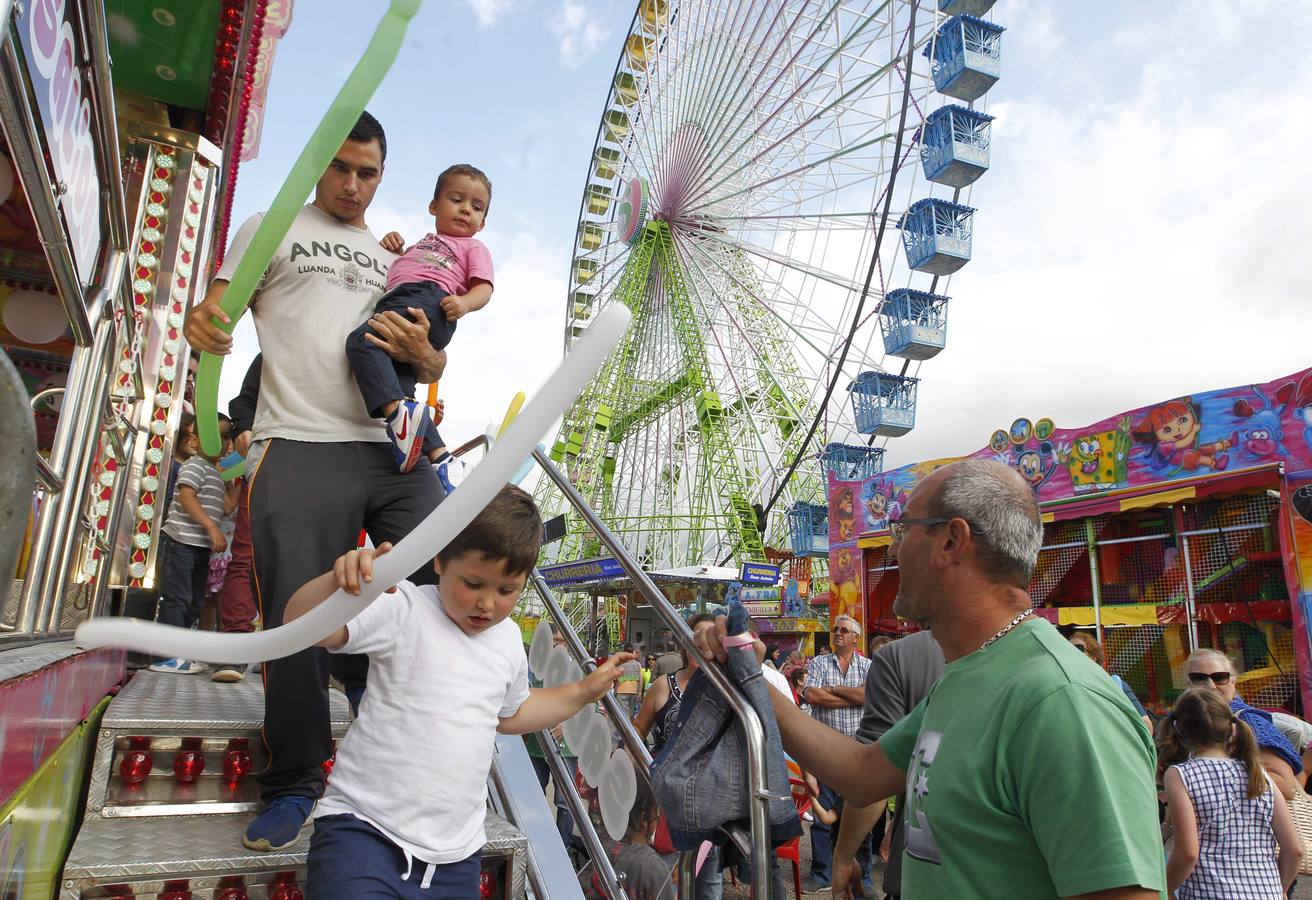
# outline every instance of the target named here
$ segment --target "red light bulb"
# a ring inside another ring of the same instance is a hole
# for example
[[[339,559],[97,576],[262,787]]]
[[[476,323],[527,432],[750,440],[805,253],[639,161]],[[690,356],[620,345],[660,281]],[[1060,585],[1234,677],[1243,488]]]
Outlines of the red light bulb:
[[[250,742],[245,738],[234,738],[230,742],[222,763],[223,774],[228,782],[232,784],[239,782],[252,770],[252,759],[248,747]]]
[[[275,876],[268,888],[268,894],[269,900],[304,900],[303,895],[296,884],[295,873],[285,872]]]
[[[173,764],[173,771],[178,781],[185,784],[195,782],[204,770],[205,763],[203,753],[198,750],[184,749],[176,753]]]
[[[479,882],[479,893],[481,900],[489,900],[495,896],[496,880],[494,875],[488,871],[481,871]]]
[[[129,750],[124,753],[119,766],[119,774],[127,783],[135,785],[144,782],[151,771],[153,766],[153,759],[151,753],[146,750]]]

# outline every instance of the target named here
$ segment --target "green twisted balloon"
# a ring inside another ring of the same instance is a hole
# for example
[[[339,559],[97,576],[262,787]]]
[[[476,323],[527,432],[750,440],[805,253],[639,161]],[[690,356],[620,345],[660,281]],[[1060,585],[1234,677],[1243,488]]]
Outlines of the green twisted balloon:
[[[409,21],[418,11],[424,0],[391,0],[389,9],[377,27],[371,41],[289,173],[237,267],[220,304],[230,320],[227,324],[212,318],[213,324],[230,334],[248,306],[253,291],[304,202],[358,120],[362,111],[391,67],[401,47]],[[224,357],[202,352],[196,378],[196,427],[203,450],[216,456],[221,450],[217,413],[218,383]]]

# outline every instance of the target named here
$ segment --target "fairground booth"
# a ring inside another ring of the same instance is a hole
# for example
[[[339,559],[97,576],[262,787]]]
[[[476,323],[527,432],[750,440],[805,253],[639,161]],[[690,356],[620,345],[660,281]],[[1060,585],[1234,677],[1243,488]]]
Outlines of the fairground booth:
[[[1044,524],[1044,540],[1030,588],[1036,612],[1058,625],[1093,630],[1103,644],[1109,670],[1127,680],[1146,703],[1161,711],[1187,686],[1183,662],[1194,647],[1215,647],[1234,657],[1239,666],[1238,693],[1255,706],[1302,711],[1310,701],[1308,611],[1312,598],[1312,369],[1265,383],[1192,394],[1122,413],[1085,427],[1058,428],[1050,418],[1019,418],[993,432],[974,458],[998,459],[1014,467],[1036,490]],[[956,459],[946,457],[846,479],[832,469],[828,477],[828,529],[832,614],[853,614],[870,633],[901,634],[916,627],[893,614],[899,571],[889,555],[889,520],[896,519],[919,479]]]

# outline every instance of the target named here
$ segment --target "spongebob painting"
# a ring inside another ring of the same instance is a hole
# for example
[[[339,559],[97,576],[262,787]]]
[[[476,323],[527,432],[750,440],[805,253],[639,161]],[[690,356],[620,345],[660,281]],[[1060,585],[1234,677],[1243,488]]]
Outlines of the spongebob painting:
[[[1131,419],[1127,417],[1119,421],[1116,428],[1104,431],[1077,435],[1061,456],[1070,476],[1073,492],[1076,496],[1110,490],[1126,486],[1128,477],[1126,463],[1131,445],[1130,429]]]

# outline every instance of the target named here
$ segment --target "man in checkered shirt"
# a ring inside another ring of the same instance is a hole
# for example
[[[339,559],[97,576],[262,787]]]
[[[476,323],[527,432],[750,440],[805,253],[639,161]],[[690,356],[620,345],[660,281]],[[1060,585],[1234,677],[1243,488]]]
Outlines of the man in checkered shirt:
[[[805,685],[799,695],[802,702],[809,704],[814,719],[850,737],[854,736],[860,726],[865,702],[865,684],[870,665],[869,659],[856,652],[861,643],[861,626],[851,616],[841,615],[834,619],[831,628],[832,653],[814,658],[809,665]],[[819,797],[821,805],[839,813],[839,820],[831,825],[824,825],[817,819],[811,823],[812,863],[807,892],[827,890],[832,878],[833,835],[841,824],[842,802],[838,793],[822,783]],[[867,895],[873,895],[871,876],[873,849],[868,833],[856,853]]]

